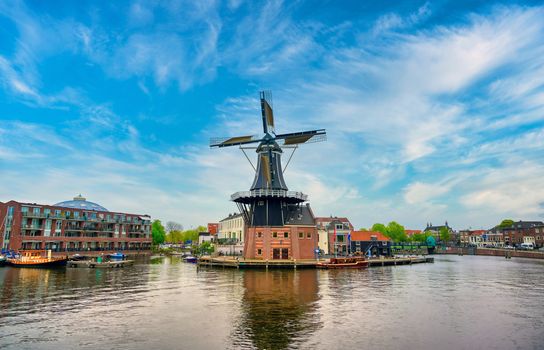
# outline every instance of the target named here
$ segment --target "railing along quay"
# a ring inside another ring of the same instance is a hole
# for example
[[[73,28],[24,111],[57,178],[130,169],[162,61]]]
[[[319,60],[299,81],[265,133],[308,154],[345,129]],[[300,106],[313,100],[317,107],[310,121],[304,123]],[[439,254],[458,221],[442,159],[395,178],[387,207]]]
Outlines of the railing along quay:
[[[291,268],[295,269],[300,268],[315,268],[318,262],[322,262],[325,260],[296,260],[292,259],[288,260],[268,260],[246,259],[238,259],[227,257],[215,257],[203,256],[198,261],[198,265],[216,267],[245,268]],[[369,267],[407,265],[422,263],[434,263],[434,257],[395,257],[393,258],[382,258],[368,259]]]

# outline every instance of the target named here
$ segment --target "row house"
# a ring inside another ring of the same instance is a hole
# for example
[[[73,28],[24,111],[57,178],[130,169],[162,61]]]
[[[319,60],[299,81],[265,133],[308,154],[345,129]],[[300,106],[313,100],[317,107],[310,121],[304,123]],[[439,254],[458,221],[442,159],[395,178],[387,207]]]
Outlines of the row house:
[[[333,254],[344,256],[349,253],[349,237],[354,228],[350,221],[345,217],[333,217],[332,215],[329,217],[316,217],[316,224],[318,235],[318,248],[326,254],[334,255]]]
[[[481,246],[483,245],[485,240],[486,230],[471,230],[467,229],[469,230],[460,230],[459,233],[459,240],[460,244],[464,246],[469,245],[474,245]]]
[[[520,221],[516,222],[510,227],[500,229],[503,233],[505,245],[518,246],[523,243],[532,243],[534,246],[539,248],[544,246],[544,222],[540,221]],[[495,228],[496,230],[500,230],[499,229]]]
[[[50,205],[12,201],[0,204],[0,247],[5,250],[50,250],[58,252],[98,251],[111,250],[145,250],[150,249],[152,241],[151,234],[151,218],[147,215],[113,212],[109,211],[100,205],[88,201],[80,195],[71,200]]]

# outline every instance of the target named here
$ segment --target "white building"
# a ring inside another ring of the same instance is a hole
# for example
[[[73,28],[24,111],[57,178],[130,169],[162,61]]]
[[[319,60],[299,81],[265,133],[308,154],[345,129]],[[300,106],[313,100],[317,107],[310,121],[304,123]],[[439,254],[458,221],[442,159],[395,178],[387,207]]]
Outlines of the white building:
[[[216,250],[217,253],[223,255],[243,255],[244,239],[246,231],[246,227],[242,215],[238,213],[230,214],[219,222],[218,227]]]
[[[218,240],[220,244],[224,243],[228,240],[229,244],[237,243],[241,243],[243,246],[246,227],[242,215],[238,213],[239,214],[231,214],[219,222]]]

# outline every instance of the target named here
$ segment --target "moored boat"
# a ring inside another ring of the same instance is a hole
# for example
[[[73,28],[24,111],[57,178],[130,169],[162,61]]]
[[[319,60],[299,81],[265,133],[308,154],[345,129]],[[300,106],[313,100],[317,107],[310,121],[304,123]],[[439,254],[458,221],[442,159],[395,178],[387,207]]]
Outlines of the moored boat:
[[[6,264],[7,260],[7,258],[1,255],[0,256],[0,267],[4,266]]]
[[[316,267],[320,268],[329,269],[353,268],[359,269],[368,267],[368,262],[365,258],[361,257],[348,257],[344,258],[332,258],[327,262],[321,262],[317,263]]]
[[[121,260],[127,257],[126,256],[126,255],[119,251],[108,255],[112,259]]]
[[[69,260],[72,261],[81,261],[90,259],[90,257],[83,255],[77,254],[77,253],[73,255],[72,255]]]
[[[21,251],[18,257],[7,258],[7,265],[15,267],[50,267],[65,266],[67,262],[68,258],[66,257],[51,257],[51,251],[47,251],[47,255],[43,257],[43,253],[40,251]]]
[[[193,256],[189,255],[191,256],[187,256],[183,258],[183,260],[189,263],[197,263],[198,258]]]

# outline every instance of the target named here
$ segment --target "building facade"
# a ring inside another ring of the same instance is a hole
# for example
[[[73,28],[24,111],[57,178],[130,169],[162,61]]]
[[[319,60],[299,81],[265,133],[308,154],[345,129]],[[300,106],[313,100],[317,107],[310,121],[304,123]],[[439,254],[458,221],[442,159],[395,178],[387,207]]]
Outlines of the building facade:
[[[539,248],[544,246],[544,222],[538,221],[519,221],[514,223],[511,227],[503,228],[502,231],[504,238],[505,245],[514,246],[518,246],[524,243],[533,243],[534,246]]]
[[[429,233],[433,235],[435,238],[437,242],[448,243],[446,242],[442,242],[440,235],[440,230],[445,229],[443,228],[447,229],[450,234],[450,240],[448,241],[452,241],[456,242],[461,238],[455,232],[449,225],[447,221],[446,221],[444,225],[441,225],[435,226],[431,223],[427,223],[427,225],[425,229],[424,230],[425,233]]]
[[[319,249],[326,253],[324,254],[345,256],[349,254],[349,236],[354,227],[346,217],[336,217],[330,216],[328,217],[316,217],[316,224],[318,235],[318,239]]]
[[[486,231],[484,230],[460,230],[459,233],[459,239],[460,245],[465,246],[470,245],[483,246],[485,239],[486,235]]]
[[[282,226],[259,226],[249,227],[248,232],[247,239],[244,246],[244,255],[246,258],[263,260],[311,259],[315,259],[317,256],[316,250],[318,246],[318,240],[315,222],[315,218],[309,205],[301,205],[296,210],[286,217],[286,224]]]
[[[1,249],[18,250],[51,250],[57,252],[76,252],[118,250],[149,250],[152,242],[151,233],[151,218],[147,215],[112,212],[95,203],[86,201],[80,194],[72,200],[50,205],[12,201],[0,204],[0,245]]]
[[[219,230],[219,223],[208,223],[207,225],[207,229],[208,231],[212,236],[217,237]]]
[[[348,237],[351,231],[353,231],[353,226],[348,218],[344,217],[330,216],[323,216],[317,217],[315,218],[318,236],[318,241],[319,249],[323,251],[326,254],[347,255],[349,250]]]
[[[218,225],[218,231],[217,238],[220,243],[227,244],[237,244],[239,243],[243,245],[247,228],[243,219],[242,214],[238,213],[229,214],[229,215],[220,221]]]
[[[387,237],[380,232],[368,231],[353,231],[351,234],[350,246],[350,250],[353,254],[358,255],[381,256],[392,256],[391,247],[391,239]]]

